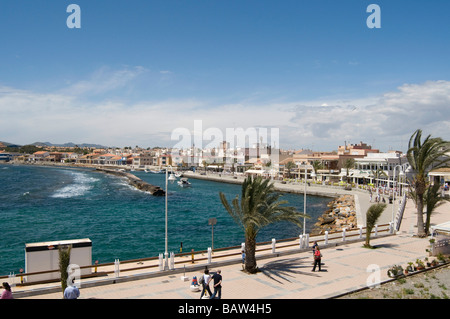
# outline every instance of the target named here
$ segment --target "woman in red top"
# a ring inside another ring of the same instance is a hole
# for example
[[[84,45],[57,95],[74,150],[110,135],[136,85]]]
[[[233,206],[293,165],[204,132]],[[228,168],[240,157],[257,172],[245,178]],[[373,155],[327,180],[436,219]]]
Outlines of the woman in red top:
[[[322,255],[321,254],[318,246],[316,246],[316,249],[314,253],[314,265],[312,271],[315,271],[316,267],[317,264],[319,268],[319,271],[321,271],[321,259]]]

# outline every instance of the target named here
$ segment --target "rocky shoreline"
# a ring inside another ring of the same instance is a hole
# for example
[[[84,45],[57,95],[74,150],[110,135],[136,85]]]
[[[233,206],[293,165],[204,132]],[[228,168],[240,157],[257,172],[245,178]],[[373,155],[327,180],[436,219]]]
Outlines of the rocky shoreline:
[[[358,227],[356,215],[355,202],[353,195],[341,195],[329,203],[327,211],[319,217],[317,222],[314,224],[314,228],[312,231],[312,235],[323,235],[327,231],[329,232],[340,231],[344,228],[347,230],[355,229]]]

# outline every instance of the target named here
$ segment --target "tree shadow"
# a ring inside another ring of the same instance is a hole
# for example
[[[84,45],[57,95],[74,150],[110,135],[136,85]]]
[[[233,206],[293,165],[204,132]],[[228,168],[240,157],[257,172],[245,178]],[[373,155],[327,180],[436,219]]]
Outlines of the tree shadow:
[[[269,278],[283,285],[283,281],[291,282],[291,279],[295,278],[294,274],[295,275],[304,275],[316,277],[320,277],[319,275],[311,272],[312,267],[312,258],[304,257],[300,258],[290,259],[285,259],[273,261],[265,264],[263,267],[259,268],[259,271]]]
[[[376,244],[372,246],[375,248],[391,248],[399,246],[396,244],[386,243],[384,244]]]

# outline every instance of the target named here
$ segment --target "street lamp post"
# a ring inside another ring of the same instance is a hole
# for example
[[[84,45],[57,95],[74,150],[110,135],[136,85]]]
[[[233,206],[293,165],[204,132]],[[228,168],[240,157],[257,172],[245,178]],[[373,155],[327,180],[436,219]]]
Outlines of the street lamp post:
[[[173,170],[171,165],[167,165],[166,168],[165,189],[165,264],[164,269],[167,270],[168,268],[168,180],[171,180],[172,182],[176,179],[173,174]],[[168,176],[168,169],[170,166],[171,174],[169,178]]]
[[[304,190],[304,210],[303,227],[303,235],[307,234],[306,233],[306,202],[307,202],[306,198],[307,188],[307,171],[308,165],[304,164],[305,169],[305,173]],[[311,174],[311,177],[315,177],[316,175],[314,171],[314,169]]]
[[[215,218],[210,218],[208,221],[208,225],[211,225],[212,227],[212,246],[211,248],[213,252],[214,249],[214,225],[218,224],[217,223],[217,219]]]
[[[305,235],[306,231],[306,194],[307,176],[307,167],[305,164],[305,174],[304,191],[304,214],[303,231],[303,235]]]

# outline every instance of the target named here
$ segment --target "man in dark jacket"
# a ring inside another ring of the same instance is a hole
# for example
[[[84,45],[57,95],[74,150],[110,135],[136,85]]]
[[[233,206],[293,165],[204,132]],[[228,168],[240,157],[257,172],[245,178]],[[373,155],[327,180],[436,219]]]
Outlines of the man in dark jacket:
[[[218,299],[221,299],[221,291],[222,285],[221,287],[222,281],[221,270],[217,270],[217,271],[213,276],[213,285],[214,291],[212,295],[211,294],[211,299],[214,299],[217,293],[218,295]]]

